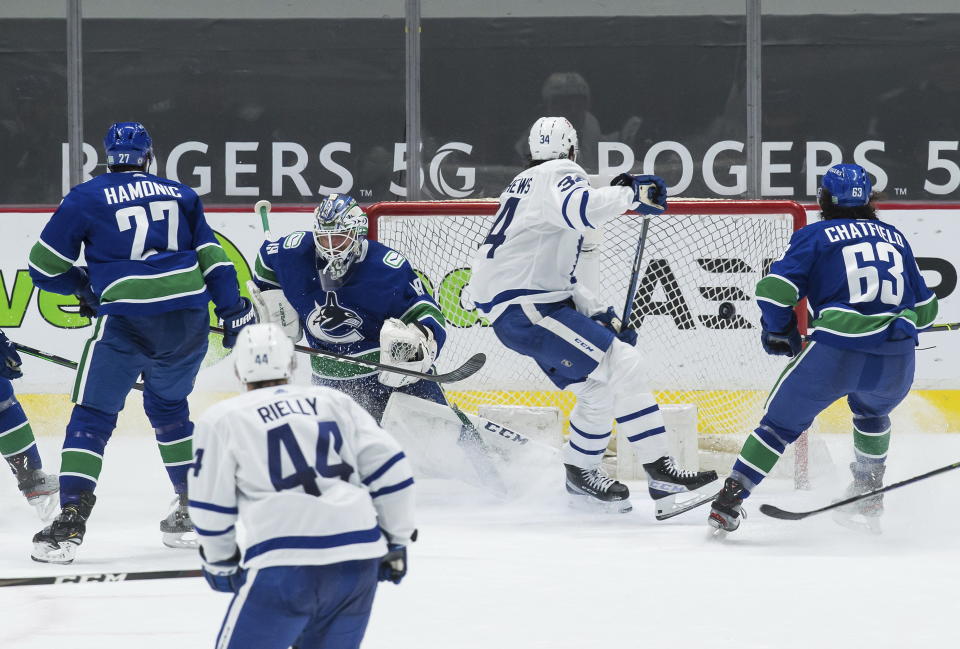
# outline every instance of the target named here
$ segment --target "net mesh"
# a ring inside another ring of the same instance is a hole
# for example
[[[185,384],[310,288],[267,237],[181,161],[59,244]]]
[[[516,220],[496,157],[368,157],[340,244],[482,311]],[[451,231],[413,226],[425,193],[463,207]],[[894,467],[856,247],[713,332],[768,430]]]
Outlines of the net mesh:
[[[645,357],[649,383],[661,403],[692,403],[698,407],[698,430],[705,435],[742,434],[756,426],[769,387],[783,368],[783,360],[765,355],[758,341],[760,313],[753,296],[756,283],[786,247],[794,228],[802,225],[803,211],[796,203],[765,201],[672,201],[669,213],[650,219],[642,257],[640,279],[630,322],[639,332],[638,347]],[[426,289],[436,298],[447,321],[448,337],[437,364],[438,371],[449,371],[480,350],[487,355],[487,364],[469,380],[447,386],[448,397],[464,410],[475,413],[484,405],[556,406],[568,417],[576,399],[570,392],[557,390],[532,360],[506,348],[498,342],[491,327],[472,309],[464,289],[469,281],[471,257],[493,224],[496,202],[381,203],[370,211],[377,224],[379,241],[401,252],[419,273]],[[577,275],[620,313],[624,306],[642,222],[640,215],[625,214],[605,225],[598,245],[585,247]]]

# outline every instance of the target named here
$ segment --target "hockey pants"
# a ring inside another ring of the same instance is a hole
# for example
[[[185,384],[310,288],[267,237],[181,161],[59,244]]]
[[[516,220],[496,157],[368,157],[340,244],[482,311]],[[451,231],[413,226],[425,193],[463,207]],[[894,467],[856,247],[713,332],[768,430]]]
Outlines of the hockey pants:
[[[61,505],[77,500],[80,492],[94,490],[101,471],[104,453],[128,394],[140,375],[144,380],[143,407],[154,429],[163,463],[176,493],[185,493],[187,472],[192,461],[192,442],[193,424],[190,420],[187,400],[207,349],[209,318],[207,309],[185,309],[148,316],[101,315],[96,319],[93,334],[84,347],[77,373],[73,395],[75,406],[68,424],[61,457],[60,487]]]
[[[563,462],[586,468],[598,465],[609,442],[614,420],[617,426],[617,432],[630,442],[641,463],[648,463],[666,455],[665,429],[661,413],[646,383],[641,356],[635,348],[615,338],[612,331],[576,310],[571,302],[511,305],[494,321],[493,328],[500,341],[514,351],[532,358],[558,388],[571,390],[578,398],[570,417],[570,436],[562,451]]]
[[[379,559],[369,559],[315,566],[281,566],[250,570],[243,585],[235,595],[227,612],[217,639],[216,649],[286,649],[292,645],[300,649],[355,649],[359,647],[367,626],[377,585]]]
[[[845,396],[853,415],[855,456],[859,464],[884,463],[889,445],[891,428],[889,414],[906,396],[913,382],[915,363],[914,349],[906,353],[886,355],[834,347],[818,342],[810,342],[788,365],[775,384],[766,402],[766,410],[758,426],[747,439],[734,465],[731,476],[741,482],[747,490],[747,495],[766,477],[789,445],[811,426],[816,416],[836,400]]]

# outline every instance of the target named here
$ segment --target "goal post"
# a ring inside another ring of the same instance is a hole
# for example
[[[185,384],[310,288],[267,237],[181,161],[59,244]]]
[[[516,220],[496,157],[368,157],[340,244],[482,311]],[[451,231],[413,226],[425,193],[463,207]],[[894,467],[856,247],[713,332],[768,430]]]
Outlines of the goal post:
[[[785,365],[784,358],[765,355],[759,342],[760,316],[754,293],[756,284],[786,248],[793,232],[806,224],[806,212],[794,201],[670,199],[668,212],[650,217],[627,213],[605,224],[584,247],[579,275],[604,301],[619,310],[625,302],[642,217],[650,219],[630,323],[639,331],[638,348],[644,356],[648,382],[660,403],[694,405],[701,452],[728,452],[758,424],[768,391]],[[487,355],[487,364],[475,376],[447,388],[448,398],[467,412],[476,413],[484,406],[556,407],[565,422],[576,400],[571,392],[558,390],[531,360],[504,347],[469,299],[470,260],[489,230],[498,208],[497,200],[462,200],[458,201],[383,202],[367,207],[371,237],[397,250],[407,258],[441,308],[447,322],[448,339],[437,363],[438,372],[457,365],[479,350]],[[805,436],[795,451],[798,485],[806,480]],[[800,331],[805,334],[807,321],[805,303],[796,308]]]

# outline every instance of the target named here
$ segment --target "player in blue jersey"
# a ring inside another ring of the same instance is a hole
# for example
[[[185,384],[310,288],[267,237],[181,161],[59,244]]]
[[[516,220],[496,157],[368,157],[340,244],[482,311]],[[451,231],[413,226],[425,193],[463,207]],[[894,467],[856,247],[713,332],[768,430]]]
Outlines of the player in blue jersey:
[[[932,323],[938,311],[937,298],[925,284],[907,239],[894,227],[877,219],[870,179],[860,165],[842,164],[831,167],[823,178],[818,198],[822,219],[795,232],[784,255],[772,264],[770,271],[757,285],[756,295],[762,314],[761,344],[769,354],[793,357],[771,390],[761,422],[746,441],[708,517],[711,527],[729,532],[739,527],[743,499],[753,492],[784,452],[828,405],[845,396],[853,415],[855,461],[850,466],[854,478],[847,495],[860,494],[881,487],[890,436],[890,412],[904,399],[912,385],[918,332]],[[857,502],[841,512],[846,522],[876,530],[883,510],[882,495]],[[809,342],[803,346],[793,308],[806,297],[811,317]]]
[[[144,381],[144,410],[154,428],[160,453],[177,496],[172,512],[160,523],[165,544],[175,547],[191,544],[183,537],[192,531],[187,509],[187,472],[192,460],[192,432],[187,400],[208,345],[208,301],[212,300],[225,328],[224,346],[231,348],[240,329],[254,318],[250,302],[239,295],[236,272],[205,219],[198,195],[184,184],[146,173],[152,157],[152,140],[140,123],[122,122],[110,126],[104,139],[108,172],[71,189],[41,233],[29,256],[30,275],[39,289],[79,297],[82,315],[96,316],[93,333],[83,349],[71,398],[75,404],[67,429],[61,457],[60,488],[61,512],[51,525],[34,536],[33,559],[44,562],[71,563],[95,501],[94,491],[101,469],[104,451],[128,393],[141,374]],[[87,267],[74,265],[83,250]]]
[[[296,342],[304,329],[308,341],[313,347],[422,372],[429,371],[446,338],[445,321],[435,301],[423,288],[422,282],[401,254],[375,241],[367,240],[367,216],[350,196],[334,194],[323,200],[316,210],[314,232],[297,231],[276,242],[264,242],[256,261],[254,279],[262,298],[272,306],[282,299],[287,311],[299,314],[287,333]],[[349,394],[379,421],[390,394],[395,390],[440,403],[446,403],[441,387],[435,383],[321,357],[312,357],[313,384],[333,387]]]
[[[44,473],[42,463],[33,432],[22,407],[16,399],[11,381],[23,376],[20,357],[13,343],[0,330],[0,451],[17,480],[19,490],[36,509],[43,520],[49,519],[55,510],[57,501],[55,496],[58,490],[57,476]]]

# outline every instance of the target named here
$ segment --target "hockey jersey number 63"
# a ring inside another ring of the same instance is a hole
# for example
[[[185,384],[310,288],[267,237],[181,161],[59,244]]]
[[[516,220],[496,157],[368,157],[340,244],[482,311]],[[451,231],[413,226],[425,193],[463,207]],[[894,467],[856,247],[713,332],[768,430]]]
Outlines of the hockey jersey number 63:
[[[286,386],[256,389],[220,403],[209,409],[197,424],[194,441],[195,461],[189,477],[190,512],[208,562],[222,561],[233,555],[236,542],[235,524],[239,518],[244,528],[242,566],[258,568],[285,565],[319,565],[379,557],[388,552],[383,535],[392,543],[407,545],[413,532],[413,479],[410,466],[396,441],[348,396],[322,386]]]

